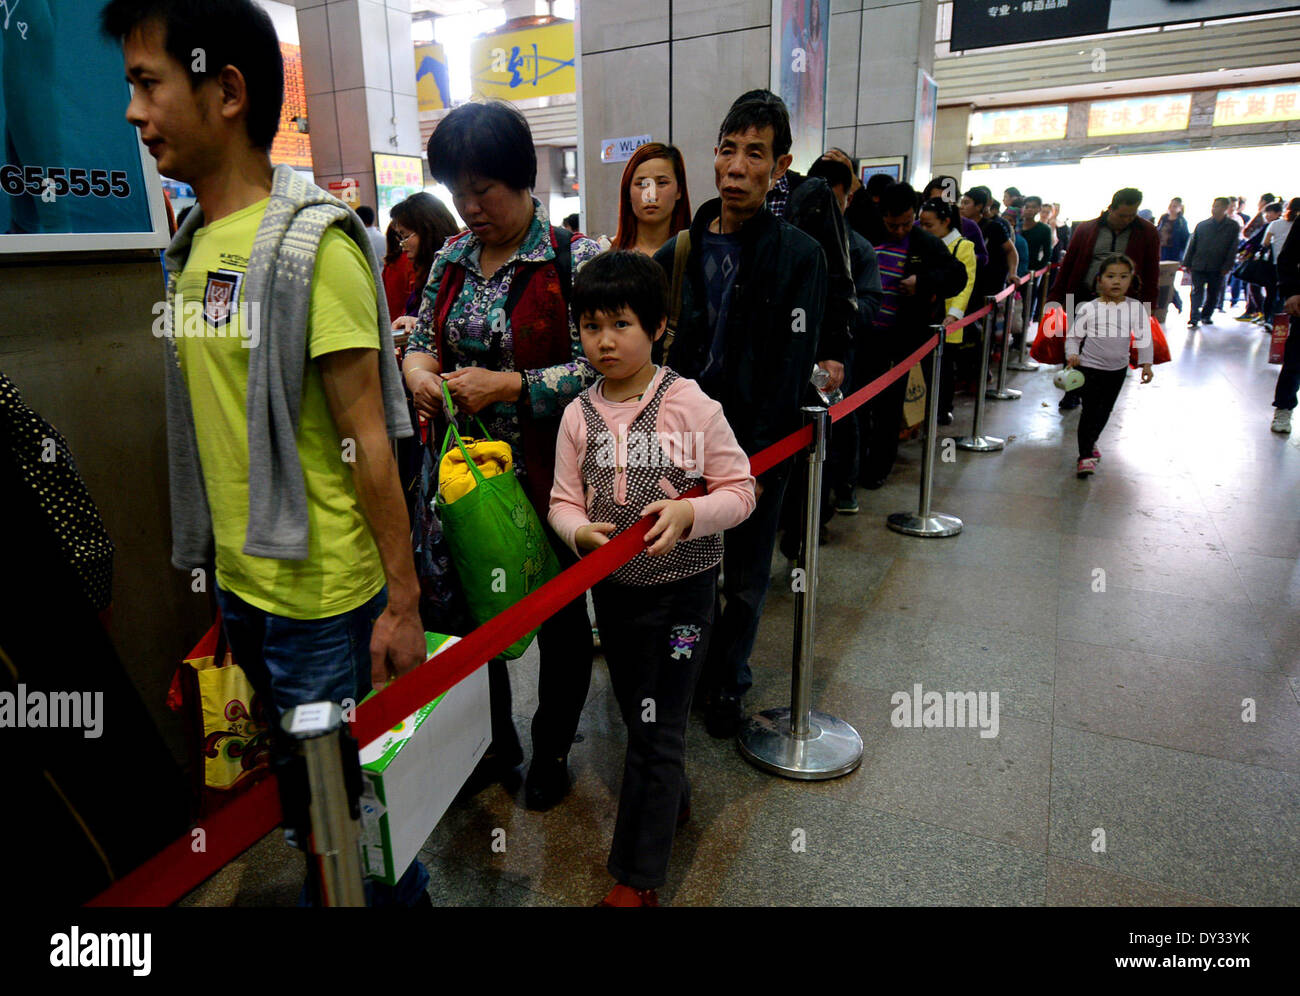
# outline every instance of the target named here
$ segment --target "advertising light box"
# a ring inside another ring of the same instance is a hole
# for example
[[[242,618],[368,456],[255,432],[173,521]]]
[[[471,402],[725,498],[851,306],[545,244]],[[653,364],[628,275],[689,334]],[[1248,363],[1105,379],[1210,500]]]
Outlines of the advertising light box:
[[[102,0],[64,0],[16,4],[0,4],[0,153],[0,252],[38,252],[70,249],[163,248],[168,240],[161,185],[152,160],[124,115],[130,98],[120,46],[102,36],[98,28]]]

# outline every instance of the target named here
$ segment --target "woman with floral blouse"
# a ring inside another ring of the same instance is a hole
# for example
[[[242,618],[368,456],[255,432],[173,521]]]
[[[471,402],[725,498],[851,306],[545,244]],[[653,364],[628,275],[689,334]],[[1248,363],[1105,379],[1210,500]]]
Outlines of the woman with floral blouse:
[[[429,416],[441,414],[444,379],[459,413],[478,414],[493,437],[510,443],[519,479],[539,515],[563,568],[575,562],[575,556],[546,526],[561,411],[597,377],[585,357],[567,300],[574,270],[601,251],[594,241],[551,226],[544,205],[530,194],[536,180],[536,152],[527,122],[513,106],[496,101],[462,105],[442,120],[428,144],[431,175],[450,189],[454,206],[470,230],[448,240],[436,255],[403,365],[405,381],[418,410]],[[539,705],[532,724],[533,756],[525,785],[528,807],[549,809],[570,791],[567,759],[590,683],[593,645],[585,598],[578,598],[546,621],[540,629]],[[509,676],[502,659],[489,662],[493,741],[468,790],[515,779],[523,755],[512,718]]]

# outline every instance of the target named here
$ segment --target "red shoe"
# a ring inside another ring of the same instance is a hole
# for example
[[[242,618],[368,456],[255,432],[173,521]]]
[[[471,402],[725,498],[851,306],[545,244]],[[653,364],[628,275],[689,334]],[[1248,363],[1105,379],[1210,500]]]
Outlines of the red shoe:
[[[658,907],[657,891],[653,889],[639,890],[620,883],[614,886],[604,899],[597,903],[596,907]]]

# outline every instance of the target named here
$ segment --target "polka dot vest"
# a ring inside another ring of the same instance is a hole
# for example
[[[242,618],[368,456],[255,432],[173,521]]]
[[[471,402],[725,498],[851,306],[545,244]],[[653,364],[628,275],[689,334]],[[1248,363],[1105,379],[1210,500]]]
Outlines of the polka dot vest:
[[[644,506],[657,500],[674,498],[704,481],[672,463],[656,433],[659,408],[664,393],[680,376],[666,367],[657,391],[627,428],[627,440],[644,440],[644,446],[627,446],[628,467],[614,466],[620,461],[609,456],[620,453],[611,430],[584,390],[579,400],[586,425],[587,445],[581,470],[588,497],[588,516],[591,522],[613,522],[616,536],[640,520]],[[661,584],[692,576],[720,563],[723,546],[721,533],[678,542],[667,555],[650,557],[643,551],[609,577],[622,584],[643,585]],[[615,500],[617,478],[625,473],[625,501],[621,504]]]

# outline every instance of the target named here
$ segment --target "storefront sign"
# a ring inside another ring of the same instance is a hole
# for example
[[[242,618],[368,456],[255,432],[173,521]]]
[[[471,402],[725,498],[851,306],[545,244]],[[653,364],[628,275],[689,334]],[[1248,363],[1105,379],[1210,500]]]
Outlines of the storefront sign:
[[[359,186],[358,181],[352,178],[346,178],[338,181],[329,181],[328,186],[329,193],[338,198],[350,207],[354,209],[360,205]]]
[[[565,21],[535,28],[497,33],[476,39],[471,43],[472,91],[479,97],[514,99],[573,93],[576,89],[573,23]]]
[[[1043,40],[1064,38],[1138,28],[1294,9],[1300,9],[1295,0],[1132,0],[1015,0],[1005,3],[988,0],[954,0],[950,46],[953,52]]]
[[[1068,117],[1068,105],[1057,105],[981,112],[973,113],[970,118],[971,146],[997,145],[1019,142],[1058,140],[1065,139]]]
[[[1300,84],[1220,90],[1217,96],[1213,126],[1257,124],[1300,119]]]
[[[280,46],[284,71],[284,99],[282,105],[280,127],[273,141],[271,159],[273,164],[287,164],[296,168],[311,170],[313,165],[310,138],[307,132],[307,108],[300,46],[281,41]]]
[[[1089,107],[1088,137],[1093,137],[1184,130],[1188,127],[1191,104],[1191,94],[1177,94],[1149,97],[1092,102]]]
[[[61,0],[57,3],[18,4],[10,0],[0,19],[0,234],[0,252],[165,247],[168,237],[161,185],[152,160],[124,115],[132,94],[124,76],[122,47],[101,35],[98,25],[102,0]]]

